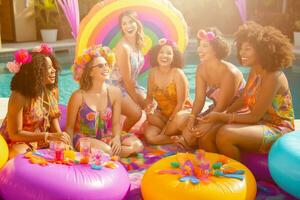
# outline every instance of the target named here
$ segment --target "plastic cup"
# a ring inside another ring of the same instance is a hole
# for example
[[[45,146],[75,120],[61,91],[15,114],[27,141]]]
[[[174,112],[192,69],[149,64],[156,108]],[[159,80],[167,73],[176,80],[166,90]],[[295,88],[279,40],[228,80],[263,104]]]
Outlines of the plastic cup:
[[[84,164],[88,164],[89,162],[90,152],[91,148],[91,144],[89,138],[81,138],[80,141],[80,147],[81,163]]]
[[[65,147],[63,142],[59,141],[54,141],[54,147],[55,155],[54,153],[55,160],[60,161],[62,161],[64,158],[64,149]]]
[[[102,150],[100,148],[94,147],[95,148],[91,148],[91,153],[93,162],[95,163],[93,164],[100,165],[101,165],[102,155]]]

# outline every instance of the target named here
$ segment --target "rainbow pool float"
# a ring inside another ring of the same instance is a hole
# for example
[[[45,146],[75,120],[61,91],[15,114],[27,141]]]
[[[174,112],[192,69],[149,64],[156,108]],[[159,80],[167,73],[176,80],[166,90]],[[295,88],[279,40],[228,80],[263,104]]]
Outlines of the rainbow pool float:
[[[98,44],[102,44],[113,49],[121,37],[121,34],[118,19],[121,13],[128,10],[136,11],[138,16],[143,25],[145,34],[145,45],[142,51],[145,56],[145,64],[141,70],[141,74],[147,71],[150,65],[148,51],[149,53],[150,48],[156,44],[160,38],[166,38],[176,42],[180,51],[184,51],[188,41],[187,25],[181,13],[167,0],[104,0],[94,6],[85,18],[81,21],[77,41],[75,57],[81,55],[86,48]]]

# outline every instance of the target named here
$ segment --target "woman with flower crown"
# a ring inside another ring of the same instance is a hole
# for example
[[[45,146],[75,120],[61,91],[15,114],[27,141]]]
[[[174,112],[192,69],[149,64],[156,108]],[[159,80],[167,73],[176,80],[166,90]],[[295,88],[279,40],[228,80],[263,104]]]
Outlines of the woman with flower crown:
[[[23,153],[30,148],[37,144],[37,148],[43,148],[48,146],[48,140],[60,140],[66,144],[70,144],[70,139],[67,133],[61,131],[58,120],[60,113],[58,106],[58,87],[57,89],[59,67],[55,58],[52,54],[52,49],[43,43],[40,47],[34,48],[32,52],[22,49],[14,53],[15,61],[7,63],[7,66],[10,72],[15,73],[11,82],[11,88],[12,92],[9,99],[7,116],[6,116],[0,129],[0,134],[3,135],[9,145],[10,151],[10,157]]]
[[[137,81],[139,73],[144,64],[144,57],[141,51],[144,41],[144,36],[143,27],[137,16],[136,12],[129,10],[121,14],[119,18],[119,24],[122,36],[115,48],[116,60],[116,64],[111,75],[111,80],[112,84],[119,88],[122,92],[121,113],[126,117],[122,129],[125,131],[129,131],[140,119],[142,115],[142,108],[144,107],[143,103],[145,99],[145,89],[139,85]]]
[[[210,28],[206,30],[200,30],[198,33],[198,38],[200,43],[198,49],[199,58],[201,63],[197,66],[195,89],[195,99],[193,105],[192,111],[189,115],[187,125],[182,133],[184,137],[172,137],[180,147],[187,149],[197,146],[210,152],[218,152],[215,143],[215,136],[216,132],[220,126],[220,124],[203,122],[201,118],[212,111],[222,112],[237,99],[245,84],[243,77],[243,75],[239,69],[231,63],[222,60],[229,55],[230,51],[229,47],[219,31],[215,28]],[[213,104],[206,110],[202,112],[207,97],[212,100]]]
[[[150,61],[152,68],[150,71],[148,79],[148,86],[146,102],[147,124],[144,132],[147,142],[151,144],[165,144],[173,142],[169,136],[180,134],[180,127],[185,126],[184,122],[188,112],[186,110],[187,108],[191,108],[191,104],[188,99],[188,82],[181,68],[183,67],[183,60],[182,55],[179,51],[175,43],[166,39],[160,39],[158,44],[150,50]],[[157,108],[155,109],[154,99],[157,103]]]
[[[68,107],[66,131],[71,135],[75,148],[78,149],[80,145],[80,138],[87,137],[91,144],[91,147],[99,147],[107,153],[114,155],[118,155],[122,157],[127,157],[130,155],[135,154],[143,150],[143,146],[140,140],[135,136],[125,132],[121,132],[120,124],[121,108],[121,92],[119,88],[108,85],[105,81],[109,80],[110,70],[115,62],[115,57],[108,47],[100,46],[91,47],[75,60],[74,69],[75,80],[78,80],[81,88],[74,92],[69,100]]]

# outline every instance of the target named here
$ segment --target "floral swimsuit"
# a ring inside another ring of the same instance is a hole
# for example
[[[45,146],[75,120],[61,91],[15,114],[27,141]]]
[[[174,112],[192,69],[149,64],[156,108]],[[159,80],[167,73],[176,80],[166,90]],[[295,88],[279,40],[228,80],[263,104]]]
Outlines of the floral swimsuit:
[[[259,123],[262,127],[264,131],[263,134],[264,134],[262,144],[260,150],[260,152],[264,153],[268,152],[271,146],[278,138],[284,134],[292,131],[295,129],[294,124],[294,113],[291,95],[290,90],[288,90],[282,94],[276,94],[272,101],[272,105],[269,107]],[[250,111],[255,104],[257,98],[258,92],[261,82],[261,76],[256,75],[251,81],[251,82],[246,89],[245,96],[246,94],[245,102],[245,106],[249,107]]]
[[[166,89],[160,89],[157,85],[153,93],[153,96],[158,105],[158,109],[164,116],[169,117],[170,117],[177,104],[177,96],[176,85],[174,81],[172,81],[167,85]],[[185,100],[183,109],[188,109],[192,108],[192,103],[187,99]]]
[[[40,97],[36,99],[32,99],[29,106],[23,108],[23,125],[22,130],[26,131],[35,132],[47,132],[50,130],[51,122],[53,119],[61,117],[60,116],[60,111],[58,106],[57,97],[57,92],[54,88],[54,90],[48,91],[44,94],[46,94],[49,101],[45,102],[43,97]],[[7,128],[7,117],[6,117],[3,122],[1,127],[0,128],[0,133],[5,139],[9,145],[11,145],[15,143],[10,140]],[[49,146],[44,142],[39,142],[38,144],[38,148],[43,148]],[[47,110],[44,106],[45,103],[49,105]]]
[[[112,109],[111,98],[110,100],[108,89],[107,90],[107,105],[106,109],[102,112],[99,112],[95,111],[89,107],[83,97],[83,102],[80,108],[79,109],[76,120],[73,141],[74,147],[78,147],[79,143],[79,139],[83,137],[89,137],[97,139],[102,141],[106,143],[110,142],[112,138],[111,127],[112,129]],[[126,133],[125,135],[124,132],[121,136],[122,141],[132,135],[130,133]]]

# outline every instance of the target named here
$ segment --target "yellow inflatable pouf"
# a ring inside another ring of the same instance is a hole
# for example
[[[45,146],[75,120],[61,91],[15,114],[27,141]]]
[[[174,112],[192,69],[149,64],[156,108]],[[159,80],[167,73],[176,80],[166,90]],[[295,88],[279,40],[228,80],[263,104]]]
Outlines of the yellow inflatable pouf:
[[[219,154],[209,153],[199,150],[195,154],[185,153],[179,153],[172,156],[166,157],[153,164],[146,172],[142,180],[141,191],[144,200],[184,200],[235,200],[251,200],[255,199],[256,191],[256,182],[252,173],[242,164]]]
[[[0,170],[4,164],[5,164],[8,159],[8,157],[9,153],[7,144],[3,137],[0,134]]]

